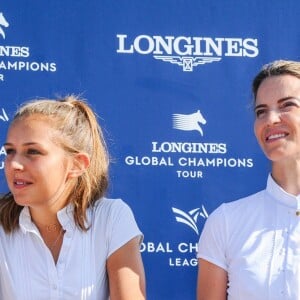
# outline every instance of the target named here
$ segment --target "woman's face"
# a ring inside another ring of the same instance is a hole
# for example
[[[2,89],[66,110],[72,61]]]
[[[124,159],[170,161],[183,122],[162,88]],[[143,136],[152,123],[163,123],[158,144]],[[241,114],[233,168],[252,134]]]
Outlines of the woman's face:
[[[58,144],[54,143],[53,136],[58,133],[50,126],[49,120],[36,116],[31,116],[26,118],[15,121],[9,129],[5,146],[7,154],[5,162],[5,173],[9,189],[13,195],[17,204],[24,206],[29,206],[32,208],[46,206],[56,211],[60,209],[66,204],[66,200],[69,192],[68,176],[72,166],[72,159]]]
[[[255,118],[254,129],[256,137],[262,149],[267,157],[274,162],[287,159],[300,159],[300,79],[290,75],[280,75],[266,78],[261,84],[257,92],[255,107]]]

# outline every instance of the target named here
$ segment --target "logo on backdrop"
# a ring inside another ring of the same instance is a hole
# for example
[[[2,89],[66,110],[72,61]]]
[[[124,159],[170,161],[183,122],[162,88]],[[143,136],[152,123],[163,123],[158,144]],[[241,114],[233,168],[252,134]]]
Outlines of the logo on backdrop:
[[[200,125],[201,124],[205,125],[206,121],[202,114],[201,113],[199,109],[196,113],[188,114],[187,115],[183,114],[173,114],[173,128],[176,129],[188,131],[196,130],[197,132],[198,130],[202,137],[203,135],[203,131]]]
[[[167,263],[169,267],[196,267],[198,263],[197,262],[196,254],[198,247],[199,230],[198,225],[201,219],[203,224],[208,216],[208,214],[203,204],[200,208],[196,208],[186,212],[178,208],[172,207],[172,212],[174,213],[175,219],[177,222],[185,225],[196,233],[197,237],[195,241],[182,241],[178,242],[164,241],[143,241],[141,248],[141,252],[145,252],[149,255],[156,255],[163,256],[167,258]]]
[[[4,147],[3,145],[0,149],[0,170],[3,170],[4,168],[4,161],[6,154],[6,152]]]
[[[208,218],[208,214],[204,206],[202,204],[202,207],[200,208],[193,209],[187,212],[184,212],[184,211],[174,207],[172,207],[172,210],[176,217],[175,218],[177,222],[182,223],[186,225],[192,229],[197,235],[199,235],[199,231],[197,225],[198,217],[201,217],[205,219]]]
[[[1,44],[0,47],[0,81],[4,82],[6,73],[11,71],[26,72],[48,72],[52,73],[57,71],[57,67],[55,62],[39,61],[34,61],[30,60],[31,52],[30,46],[22,45],[5,45]],[[3,13],[0,11],[0,36],[4,39],[6,39],[6,35],[4,29],[11,26],[6,19]]]
[[[2,12],[0,12],[0,34],[4,40],[5,38],[5,32],[3,28],[4,26],[5,28],[9,27],[9,24],[4,16]]]
[[[155,140],[150,142],[148,153],[132,153],[126,156],[124,160],[126,165],[132,167],[144,167],[167,168],[174,171],[177,177],[183,179],[200,179],[204,178],[206,170],[210,168],[252,168],[254,164],[252,157],[241,157],[231,156],[226,142],[217,142],[208,140],[204,140],[204,133],[201,125],[207,126],[207,122],[204,114],[199,109],[189,114],[176,113],[172,114],[172,128],[179,131],[183,131],[186,133],[178,134],[182,141],[165,140],[161,141]],[[201,141],[187,140],[192,138],[195,139],[202,139]],[[184,134],[185,138],[180,136]]]
[[[9,121],[9,119],[3,107],[1,111],[3,112],[0,114],[0,120],[4,121],[5,122]]]
[[[201,57],[192,57],[188,56],[184,57],[176,56],[162,56],[154,55],[154,58],[160,60],[174,64],[176,64],[182,67],[183,71],[193,71],[193,67],[200,65],[202,65],[208,63],[216,62],[221,60],[221,58]]]
[[[195,67],[206,64],[221,61],[225,57],[237,57],[254,58],[259,55],[258,42],[257,38],[239,38],[217,37],[182,36],[162,36],[156,35],[152,36],[143,34],[135,37],[130,37],[126,34],[118,34],[116,35],[118,43],[117,53],[124,54],[129,54],[152,55],[154,59],[180,66],[184,72],[192,72]]]
[[[6,155],[6,153],[3,145],[0,149],[0,170],[4,169],[4,159]],[[4,122],[8,122],[9,120],[9,118],[4,108],[1,108],[0,113],[0,123]]]

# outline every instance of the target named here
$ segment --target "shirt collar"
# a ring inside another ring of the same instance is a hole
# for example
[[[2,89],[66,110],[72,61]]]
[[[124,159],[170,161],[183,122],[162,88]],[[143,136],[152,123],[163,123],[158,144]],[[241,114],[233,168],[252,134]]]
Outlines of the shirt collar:
[[[268,194],[272,196],[275,200],[286,206],[300,210],[300,195],[295,196],[287,192],[276,183],[271,174],[269,174],[267,182],[267,185],[266,190]]]
[[[57,212],[57,216],[59,221],[63,228],[63,229],[67,231],[74,230],[75,226],[73,214],[74,208],[73,204],[70,203],[59,211]],[[29,232],[37,232],[37,229],[34,223],[32,222],[29,207],[25,206],[22,210],[19,217],[19,224],[21,229],[24,233]]]

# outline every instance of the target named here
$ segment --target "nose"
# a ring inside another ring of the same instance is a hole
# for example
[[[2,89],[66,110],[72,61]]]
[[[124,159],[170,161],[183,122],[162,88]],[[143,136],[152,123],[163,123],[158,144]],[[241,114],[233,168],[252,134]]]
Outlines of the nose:
[[[16,170],[23,170],[24,168],[22,164],[16,161],[13,161],[12,164],[12,168]]]
[[[15,156],[14,158],[10,160],[11,159],[6,159],[5,164],[6,162],[6,166],[9,165],[11,169],[15,170],[16,171],[22,171],[24,170],[24,166],[22,162],[18,159]]]
[[[281,116],[280,112],[276,111],[278,110],[272,109],[274,110],[269,110],[267,116],[267,121],[268,125],[271,125],[276,124],[281,122]]]

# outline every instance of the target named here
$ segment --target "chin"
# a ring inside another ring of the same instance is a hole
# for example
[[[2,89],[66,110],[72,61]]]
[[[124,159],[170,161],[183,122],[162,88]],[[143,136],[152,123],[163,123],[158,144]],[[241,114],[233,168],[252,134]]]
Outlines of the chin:
[[[266,157],[271,161],[274,163],[280,162],[284,162],[283,161],[291,159],[291,157],[286,155],[286,154],[273,153],[271,154],[266,154]]]
[[[280,149],[276,148],[278,149],[266,150],[264,150],[264,153],[268,159],[274,162],[277,161],[291,157],[288,154],[286,149]]]
[[[29,200],[25,198],[25,199],[21,197],[15,196],[14,195],[14,199],[16,203],[17,204],[21,206],[28,206],[30,202]]]

